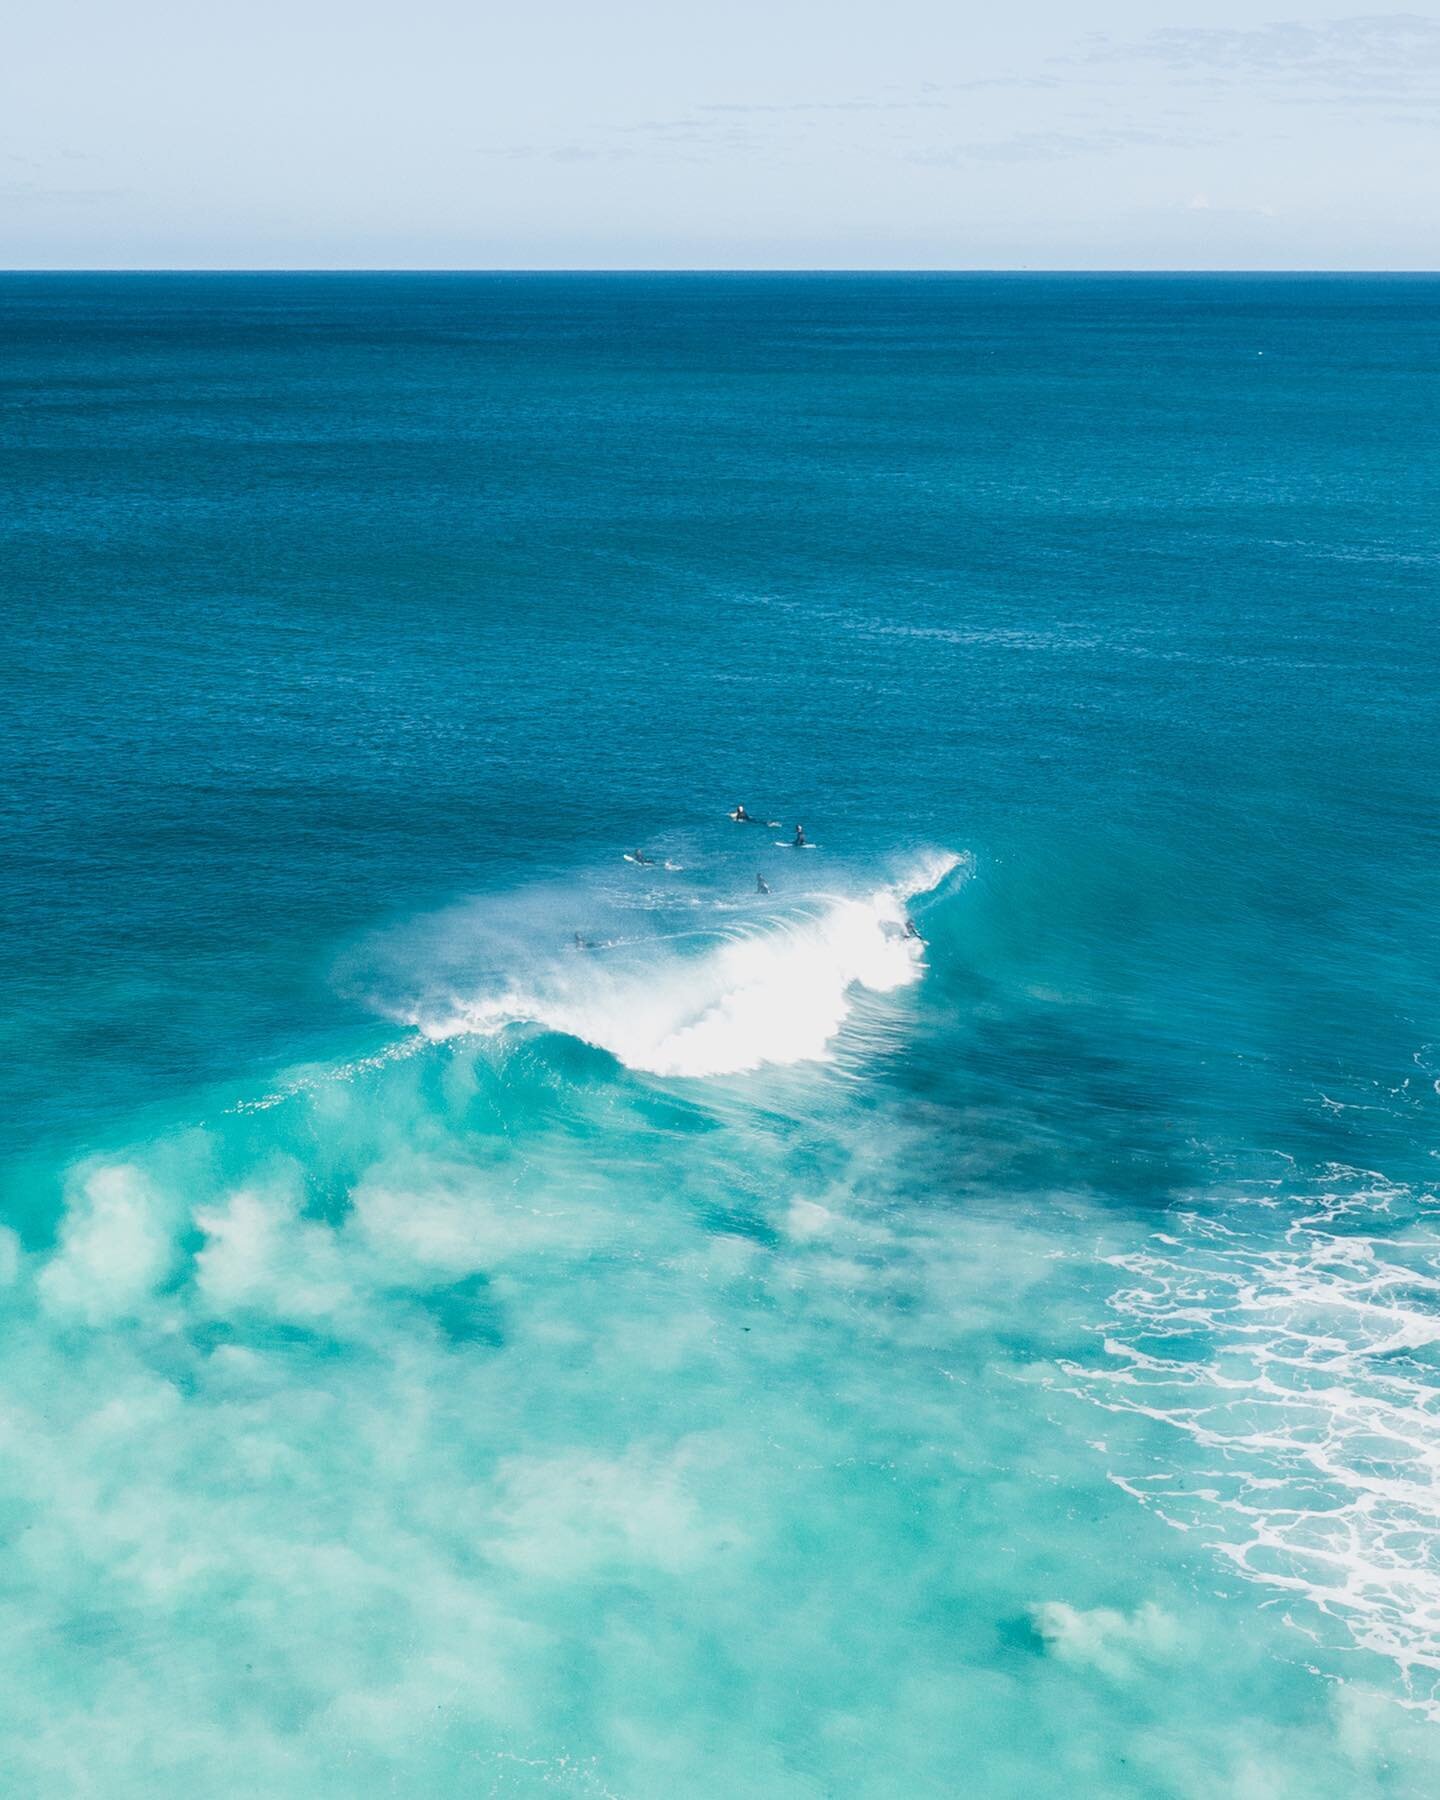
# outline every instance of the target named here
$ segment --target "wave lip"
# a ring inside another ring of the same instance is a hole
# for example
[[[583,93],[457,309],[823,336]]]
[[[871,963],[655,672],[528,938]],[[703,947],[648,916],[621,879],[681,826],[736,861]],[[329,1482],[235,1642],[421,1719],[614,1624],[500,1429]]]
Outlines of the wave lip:
[[[653,939],[640,958],[626,962],[589,954],[544,960],[497,991],[411,1008],[405,1019],[433,1039],[495,1031],[524,1022],[565,1033],[609,1052],[632,1070],[667,1077],[719,1076],[824,1059],[850,1012],[855,989],[885,994],[917,981],[923,968],[924,944],[904,935],[905,901],[933,889],[961,860],[951,854],[926,858],[900,879],[859,896],[813,896],[795,912],[770,914],[761,925],[735,928],[696,953],[684,954],[673,940]]]

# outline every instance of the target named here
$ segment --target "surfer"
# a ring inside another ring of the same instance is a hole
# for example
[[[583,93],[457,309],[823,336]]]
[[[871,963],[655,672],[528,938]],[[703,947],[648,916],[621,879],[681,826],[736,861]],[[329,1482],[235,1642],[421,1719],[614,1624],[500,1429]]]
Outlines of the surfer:
[[[771,891],[762,874],[757,872],[756,879],[756,890],[758,894],[768,895]]]
[[[795,835],[792,843],[792,847],[808,847],[807,842],[802,824],[797,823],[795,830]]]
[[[748,812],[743,802],[736,805],[729,815],[733,821],[745,823],[756,822]]]
[[[923,943],[924,940],[913,919],[906,917],[903,934],[905,938],[917,940]]]
[[[646,866],[653,866],[653,859],[651,859],[641,850],[637,848],[630,855],[630,860],[639,865]]]

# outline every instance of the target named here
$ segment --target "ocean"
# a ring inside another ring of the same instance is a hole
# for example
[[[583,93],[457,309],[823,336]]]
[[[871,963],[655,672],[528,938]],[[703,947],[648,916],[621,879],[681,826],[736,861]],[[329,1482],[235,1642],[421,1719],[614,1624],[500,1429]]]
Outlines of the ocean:
[[[1414,277],[224,275],[0,276],[0,767],[0,1777],[16,1796],[445,1796],[1337,1800],[1432,1795],[1440,1783],[1440,872],[1439,279]]]

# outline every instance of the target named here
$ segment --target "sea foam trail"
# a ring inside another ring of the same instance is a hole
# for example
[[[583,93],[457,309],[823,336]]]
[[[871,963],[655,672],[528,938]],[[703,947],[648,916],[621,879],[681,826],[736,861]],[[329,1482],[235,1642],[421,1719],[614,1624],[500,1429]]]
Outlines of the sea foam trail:
[[[953,854],[933,854],[890,882],[853,895],[816,894],[710,936],[701,931],[535,957],[472,990],[431,994],[397,1014],[432,1039],[495,1031],[517,1023],[535,1023],[604,1049],[634,1070],[669,1077],[717,1076],[825,1058],[849,1015],[856,990],[885,994],[917,981],[923,966],[924,944],[904,932],[907,901],[935,889],[962,861]]]
[[[1440,1723],[1440,1313],[1440,1202],[1375,1174],[1333,1165],[1277,1243],[1272,1198],[1257,1207],[1237,1193],[1223,1211],[1182,1213],[1142,1251],[1113,1259],[1125,1280],[1112,1297],[1100,1367],[1066,1366],[1107,1409],[1152,1419],[1189,1437],[1196,1454],[1154,1469],[1126,1465],[1110,1478],[1165,1519],[1216,1547],[1232,1569],[1276,1596],[1315,1649],[1368,1651],[1400,1666],[1408,1703]]]

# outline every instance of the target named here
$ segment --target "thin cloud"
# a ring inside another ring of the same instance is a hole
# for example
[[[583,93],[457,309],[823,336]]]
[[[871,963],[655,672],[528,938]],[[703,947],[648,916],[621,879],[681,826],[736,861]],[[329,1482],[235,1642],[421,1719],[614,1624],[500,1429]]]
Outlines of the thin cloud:
[[[1134,127],[1110,127],[1087,131],[1037,131],[1018,133],[1002,139],[969,142],[935,150],[912,153],[908,160],[927,166],[955,166],[967,163],[1018,163],[1064,160],[1077,156],[1106,155],[1136,147],[1191,148],[1209,145],[1217,141],[1213,136],[1199,136]]]
[[[38,182],[23,182],[0,183],[0,200],[16,202],[22,204],[30,202],[55,202],[80,205],[98,204],[125,197],[132,190],[122,187],[98,187],[84,188],[53,186]]]
[[[555,145],[475,146],[471,154],[515,161],[545,161],[558,163],[609,162],[632,160],[644,155],[641,151],[623,146],[606,146],[596,147],[575,143]]]
[[[812,113],[889,113],[922,110],[947,110],[947,103],[929,96],[902,100],[853,99],[830,101],[803,101],[784,103],[718,102],[701,104],[695,109],[702,113],[727,113],[747,115],[790,115]]]
[[[1161,65],[1179,76],[1210,82],[1241,77],[1263,83],[1301,85],[1388,103],[1429,81],[1440,67],[1440,20],[1409,14],[1360,15],[1315,23],[1282,20],[1252,28],[1165,27],[1137,40],[1119,40],[1097,34],[1082,41],[1077,61],[1091,64],[1148,62]]]

